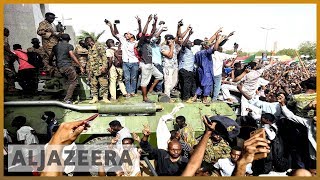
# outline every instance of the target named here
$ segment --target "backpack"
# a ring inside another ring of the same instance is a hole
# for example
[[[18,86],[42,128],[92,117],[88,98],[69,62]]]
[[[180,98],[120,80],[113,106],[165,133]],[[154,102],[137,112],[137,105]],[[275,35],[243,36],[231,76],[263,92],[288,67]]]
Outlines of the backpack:
[[[120,49],[116,50],[114,52],[114,58],[113,65],[116,67],[122,67],[123,63],[122,56],[122,50]]]
[[[33,66],[38,69],[43,67],[44,65],[42,61],[42,59],[40,55],[38,53],[34,52],[27,52],[28,59],[28,63],[29,63]]]

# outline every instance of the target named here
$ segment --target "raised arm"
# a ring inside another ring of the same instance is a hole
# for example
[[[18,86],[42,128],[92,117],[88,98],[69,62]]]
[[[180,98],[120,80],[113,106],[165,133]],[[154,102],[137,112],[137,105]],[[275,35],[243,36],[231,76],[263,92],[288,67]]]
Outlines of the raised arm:
[[[169,40],[169,50],[162,50],[161,53],[165,56],[170,59],[173,58],[174,48],[174,42],[173,41],[175,40]]]
[[[184,38],[191,29],[192,31],[191,25],[188,25],[187,29],[181,34],[180,35],[180,36],[183,40]]]
[[[157,24],[158,18],[156,14],[154,16],[154,21],[152,25],[152,28],[150,36],[154,36],[153,35],[156,31],[156,22]]]
[[[137,20],[139,32],[138,33],[139,35],[142,31],[141,20],[138,16],[135,17]]]
[[[223,40],[221,41],[223,42],[220,42],[219,46],[223,46],[227,41],[229,38],[230,36],[231,38],[232,34],[233,36],[235,31],[231,32],[228,36],[225,36]]]
[[[118,36],[117,37],[118,33],[115,32],[112,26],[111,22],[105,19],[105,23],[109,26],[111,33],[113,36],[114,37],[120,42],[120,40]],[[118,32],[117,28],[116,31]],[[116,24],[115,27],[116,29]]]
[[[188,42],[190,37],[193,33],[192,28],[189,32],[188,36],[186,37],[182,45],[182,49],[183,48],[187,45],[187,41]]]
[[[178,45],[180,34],[181,36],[181,26],[183,26],[182,21],[181,19],[178,23],[176,36],[174,40]]]
[[[167,27],[163,27],[156,33],[155,37],[158,38],[159,38],[162,32],[167,31]]]
[[[241,80],[249,71],[250,73],[250,70],[246,69],[242,74],[238,76],[234,79],[233,78],[233,82],[237,82]]]
[[[222,28],[221,26],[218,30],[218,32],[217,30],[209,40],[210,45],[214,40],[215,40],[217,35],[221,32],[222,32]]]
[[[204,155],[206,148],[207,143],[212,133],[215,129],[216,123],[209,124],[206,118],[204,117],[202,117],[203,121],[206,125],[206,130],[201,140],[195,149],[185,169],[182,174],[182,176],[194,176],[194,175],[197,170],[201,165]]]
[[[140,146],[145,152],[154,157],[156,157],[158,153],[157,154],[158,150],[158,149],[152,147],[148,141],[148,139],[151,133],[150,131],[150,127],[148,126],[144,126],[143,133],[144,136],[143,137],[140,142]]]

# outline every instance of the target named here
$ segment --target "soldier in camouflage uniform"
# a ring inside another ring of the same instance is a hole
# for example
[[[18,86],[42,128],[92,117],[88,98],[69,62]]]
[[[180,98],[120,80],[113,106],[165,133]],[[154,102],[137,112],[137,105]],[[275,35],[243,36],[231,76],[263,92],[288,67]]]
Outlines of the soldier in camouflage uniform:
[[[45,14],[45,20],[39,23],[39,26],[37,30],[37,34],[42,37],[42,45],[46,53],[48,58],[43,59],[43,63],[46,70],[50,72],[52,75],[56,70],[57,72],[57,68],[50,65],[49,64],[49,57],[52,51],[53,46],[55,46],[58,42],[60,35],[60,33],[56,31],[56,27],[53,23],[54,19],[56,18],[55,15],[55,14],[49,12]]]
[[[218,135],[214,135],[214,133],[211,138],[208,141],[205,152],[203,160],[209,163],[215,163],[221,158],[229,158],[230,156],[231,148],[228,143],[224,140]]]
[[[11,52],[9,43],[8,38],[8,37],[10,34],[9,30],[6,28],[4,28],[4,92],[5,94],[14,89],[14,78],[16,73],[15,72],[13,65],[14,60],[18,58],[15,54]]]
[[[26,52],[34,52],[38,54],[39,54],[42,59],[42,60],[47,59],[49,59],[49,57],[46,52],[42,46],[40,46],[40,42],[38,38],[32,38],[31,43],[34,45],[26,50],[28,51]]]
[[[84,40],[80,40],[78,45],[76,45],[75,52],[76,55],[79,60],[81,65],[82,65],[83,68],[87,70],[87,74],[88,72],[87,64],[88,58],[88,54],[89,52],[86,45]]]
[[[98,43],[94,42],[94,40],[90,37],[86,37],[85,41],[89,48],[88,56],[90,77],[91,92],[93,96],[93,99],[89,102],[90,104],[97,103],[98,101],[98,84],[100,84],[100,93],[103,97],[103,101],[106,103],[111,103],[108,99],[108,78],[107,80],[108,72],[108,68],[106,52],[104,46]]]

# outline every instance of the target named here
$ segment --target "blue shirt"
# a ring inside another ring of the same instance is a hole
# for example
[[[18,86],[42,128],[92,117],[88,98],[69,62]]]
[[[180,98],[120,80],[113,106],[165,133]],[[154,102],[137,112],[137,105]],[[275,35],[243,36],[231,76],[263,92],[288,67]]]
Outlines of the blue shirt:
[[[187,48],[183,48],[180,53],[179,60],[179,70],[181,69],[185,69],[185,70],[193,72],[194,68],[194,60],[195,58],[192,51],[191,50]]]
[[[213,85],[213,67],[212,56],[211,56],[214,51],[210,48],[211,49],[203,50],[202,50],[196,53],[195,58],[195,62],[199,68],[197,69],[199,81],[201,84],[201,86]]]

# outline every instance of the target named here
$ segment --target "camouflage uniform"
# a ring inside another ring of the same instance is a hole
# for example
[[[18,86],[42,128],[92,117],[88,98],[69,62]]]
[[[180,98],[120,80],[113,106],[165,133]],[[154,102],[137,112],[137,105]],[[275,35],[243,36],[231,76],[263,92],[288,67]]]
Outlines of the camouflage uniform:
[[[207,144],[203,160],[209,163],[216,163],[219,159],[224,158],[229,158],[230,156],[231,149],[228,143],[222,139],[219,143],[216,143],[214,144],[211,139],[209,139]]]
[[[187,125],[188,126],[186,126],[183,128],[179,130],[179,131],[181,135],[181,137],[184,141],[186,138],[186,143],[191,147],[192,147],[196,144],[196,140],[194,136],[194,132],[193,128]]]
[[[106,68],[107,70],[107,59],[105,49],[101,44],[96,43],[94,46],[89,48],[88,55],[88,63],[90,75],[89,74],[90,78],[91,92],[93,96],[98,96],[98,82],[100,85],[100,94],[104,96],[104,97],[108,97],[108,84],[107,73],[108,72],[102,73],[100,69],[102,68]]]
[[[14,78],[15,74],[14,67],[12,67],[11,59],[10,54],[9,52],[4,51],[4,89],[6,94],[9,90],[14,88]],[[9,40],[8,42],[8,37],[4,36],[4,47],[8,49],[10,49]]]
[[[295,115],[305,118],[313,118],[315,115],[315,110],[305,110],[308,105],[317,98],[317,93],[313,93],[311,94],[299,94],[293,95],[291,99],[288,101],[288,105],[291,106],[295,107],[295,109],[293,111]]]
[[[58,38],[52,34],[56,32],[56,29],[54,25],[55,24],[50,24],[47,20],[43,20],[45,21],[40,22],[37,30],[37,34],[42,37],[42,45],[47,55],[45,59],[43,59],[44,67],[45,67],[47,71],[53,72],[53,71],[57,69],[49,65],[49,57],[52,51],[53,46],[55,46],[58,42]]]
[[[28,52],[34,52],[38,54],[39,54],[42,59],[42,60],[47,59],[49,59],[49,56],[48,55],[42,46],[41,46],[37,49],[33,47],[28,48],[27,51]]]
[[[76,54],[79,61],[83,68],[86,69],[86,65],[88,60],[88,50],[85,48],[79,45],[76,45],[75,51],[75,55]]]

